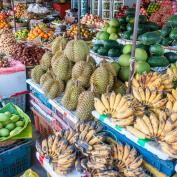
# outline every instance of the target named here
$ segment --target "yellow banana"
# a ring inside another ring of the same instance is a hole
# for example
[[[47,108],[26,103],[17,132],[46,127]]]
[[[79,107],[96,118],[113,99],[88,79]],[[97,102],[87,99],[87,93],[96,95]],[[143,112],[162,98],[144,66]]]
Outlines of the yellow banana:
[[[110,104],[108,98],[108,96],[104,94],[101,95],[101,100],[103,104],[108,112],[110,111]]]
[[[134,117],[132,116],[129,117],[124,119],[114,120],[112,121],[115,122],[116,125],[123,127],[127,126],[132,124],[134,120]]]
[[[175,101],[173,105],[172,112],[177,112],[177,101]]]
[[[166,104],[166,108],[170,111],[172,111],[173,107],[173,103],[170,101],[169,100]]]
[[[138,100],[141,101],[142,99],[140,95],[139,90],[135,88],[132,89],[134,97]]]
[[[176,101],[177,99],[177,89],[175,90],[174,88],[172,91],[172,94],[175,99]]]
[[[127,128],[126,126],[127,130],[135,136],[141,139],[146,139],[147,137],[147,135],[146,135],[140,131],[136,129],[131,126],[127,126]]]
[[[153,107],[156,108],[162,108],[165,104],[167,101],[167,99],[165,98],[163,99],[162,99],[153,104]]]
[[[110,111],[113,112],[114,110],[114,105],[116,97],[116,96],[115,92],[112,92],[110,96],[110,102],[109,100],[110,104]]]
[[[137,130],[139,130],[146,135],[148,135],[149,137],[150,133],[149,128],[148,127],[142,118],[138,118],[137,117],[136,122],[139,127],[139,129]]]
[[[131,149],[129,145],[125,145],[124,148],[124,152],[123,156],[122,161],[125,162],[129,155]]]
[[[139,87],[139,92],[141,97],[141,101],[144,102],[146,100],[145,93],[142,87]]]
[[[158,125],[159,127],[158,123],[159,125],[158,119],[155,114],[151,113],[150,116],[151,123],[153,128],[154,136],[156,136],[158,132]]]
[[[150,120],[148,116],[144,115],[143,118],[143,120],[146,124],[149,130],[150,135],[153,136],[153,128]]]
[[[147,104],[149,100],[150,99],[151,93],[149,89],[150,88],[146,88],[145,93],[145,99]]]
[[[99,98],[94,98],[94,104],[96,111],[100,114],[105,114],[107,112],[106,109],[106,108],[101,101],[102,100],[97,99]]]
[[[120,102],[122,97],[121,94],[117,94],[116,97],[115,102],[113,108],[115,110],[116,110],[118,105]]]

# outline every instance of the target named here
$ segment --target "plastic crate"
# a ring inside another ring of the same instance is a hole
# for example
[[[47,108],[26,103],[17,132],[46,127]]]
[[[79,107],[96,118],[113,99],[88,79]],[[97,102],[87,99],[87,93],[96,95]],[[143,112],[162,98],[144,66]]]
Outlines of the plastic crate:
[[[32,140],[25,140],[27,141],[23,141],[10,146],[3,149],[1,147],[0,152],[0,177],[13,177],[26,170],[31,167],[32,163],[32,143],[33,145]]]
[[[155,155],[143,148],[136,144],[125,136],[119,133],[109,126],[102,122],[100,122],[104,128],[104,131],[111,135],[111,137],[115,139],[117,142],[117,140],[125,144],[127,143],[128,144],[137,149],[138,152],[142,155],[144,160],[148,163],[154,167],[159,171],[163,173],[168,176],[171,176],[175,174],[176,173],[175,170],[176,161],[172,160],[173,161],[167,160],[162,160],[160,159]]]
[[[26,108],[26,94],[22,94],[8,98],[4,99],[3,98],[0,102],[2,102],[3,105],[6,105],[8,103],[13,103],[13,104],[18,106],[19,107],[25,112]]]
[[[52,128],[50,124],[46,119],[42,117],[40,113],[39,113],[33,108],[31,108],[32,112],[33,112],[34,118],[35,127],[38,132],[44,136],[47,136],[53,132]]]

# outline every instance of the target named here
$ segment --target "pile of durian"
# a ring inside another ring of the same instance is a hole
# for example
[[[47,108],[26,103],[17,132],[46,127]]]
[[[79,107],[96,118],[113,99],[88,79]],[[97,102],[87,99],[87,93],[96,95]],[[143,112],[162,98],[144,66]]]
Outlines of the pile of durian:
[[[131,148],[127,145],[124,145],[119,142],[117,143],[111,139],[107,140],[102,132],[102,128],[98,122],[79,122],[77,125],[75,130],[63,130],[52,135],[47,138],[42,140],[37,147],[38,152],[42,155],[50,160],[56,173],[60,175],[65,175],[72,172],[73,168],[81,172],[88,172],[94,177],[116,177],[120,176],[131,177],[140,177],[146,175],[142,164],[143,160],[141,156],[139,156],[136,150]]]
[[[92,118],[91,112],[94,110],[94,97],[98,97],[102,94],[113,89],[118,90],[123,83],[115,82],[117,74],[116,70],[115,63],[109,63],[105,61],[100,64],[101,65],[96,66],[95,60],[89,56],[89,49],[85,41],[76,39],[68,41],[63,37],[59,37],[54,40],[52,47],[52,52],[48,51],[43,55],[39,65],[36,66],[32,71],[31,76],[32,80],[41,86],[42,90],[47,98],[53,99],[59,96],[63,96],[61,101],[65,108],[71,111],[76,111],[76,115],[78,118],[83,120]]]

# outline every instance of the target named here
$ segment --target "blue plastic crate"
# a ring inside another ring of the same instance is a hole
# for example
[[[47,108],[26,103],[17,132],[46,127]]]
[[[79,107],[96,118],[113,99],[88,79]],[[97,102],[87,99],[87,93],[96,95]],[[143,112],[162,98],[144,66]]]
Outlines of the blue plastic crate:
[[[26,170],[31,167],[32,161],[32,140],[27,140],[17,144],[12,145],[8,148],[1,148],[0,151],[0,177],[13,177]]]
[[[39,92],[35,90],[34,89],[32,93],[47,107],[52,110],[52,105],[50,104],[48,100],[44,95]]]
[[[103,128],[105,132],[107,132],[111,137],[117,141],[119,141],[123,143],[123,144],[127,144],[126,143],[137,149],[137,150],[143,157],[143,159],[154,167],[159,171],[163,173],[168,176],[172,176],[176,173],[175,170],[176,161],[174,159],[173,161],[167,160],[162,160],[160,159],[155,155],[143,148],[136,144],[125,136],[114,130],[114,129],[102,122],[101,123],[104,128]]]

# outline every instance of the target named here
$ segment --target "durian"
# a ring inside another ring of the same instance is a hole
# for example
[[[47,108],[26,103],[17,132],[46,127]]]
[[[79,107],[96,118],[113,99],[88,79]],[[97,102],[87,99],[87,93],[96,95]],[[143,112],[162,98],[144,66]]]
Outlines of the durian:
[[[53,75],[52,75],[51,71],[47,71],[46,73],[41,76],[40,81],[40,85],[43,85],[46,80],[53,79]]]
[[[64,50],[68,41],[67,39],[61,36],[60,36],[56,38],[55,39],[52,43],[52,53],[54,54],[58,51],[62,49],[63,50]]]
[[[79,40],[75,39],[73,40],[72,40],[68,42],[64,51],[64,53],[67,57],[70,60],[74,62],[76,62],[82,60],[86,60],[86,58],[89,53],[89,48],[86,42],[82,40]]]
[[[31,72],[31,77],[33,81],[39,84],[40,83],[40,79],[43,74],[45,74],[46,71],[42,69],[43,68],[39,65],[38,65],[34,67]]]
[[[48,51],[44,53],[44,56],[43,54],[41,61],[40,59],[40,64],[43,69],[45,70],[49,69],[51,65],[52,53]]]
[[[64,85],[63,81],[59,80],[56,80],[50,79],[46,81],[45,81],[43,85],[42,89],[44,92],[45,96],[49,99],[53,99],[60,95],[64,90]]]
[[[94,109],[94,99],[95,95],[93,91],[93,90],[89,91],[83,91],[79,96],[78,103],[76,111],[76,115],[79,119],[83,120],[87,120],[92,118],[92,112]]]
[[[51,67],[59,57],[61,57],[62,54],[63,56],[63,51],[59,50],[53,55],[53,56],[51,60]]]
[[[79,81],[84,87],[89,87],[89,82],[92,72],[93,74],[94,68],[94,67],[89,60],[89,56],[87,61],[80,61],[76,62],[72,69],[72,79],[75,80]]]
[[[80,83],[76,81],[69,81],[67,84],[64,95],[62,99],[62,104],[67,108],[65,109],[71,110],[75,110],[77,106],[78,102],[79,95],[84,91],[84,89]]]
[[[72,68],[72,64],[65,55],[62,55],[53,63],[52,68],[54,73],[57,77],[57,78],[62,80],[65,81],[69,80],[71,77]]]
[[[93,85],[94,88],[96,93],[101,94],[106,93],[106,91],[111,91],[114,83],[114,77],[110,71],[101,63],[99,67],[95,70],[91,77],[90,81],[90,85]]]

